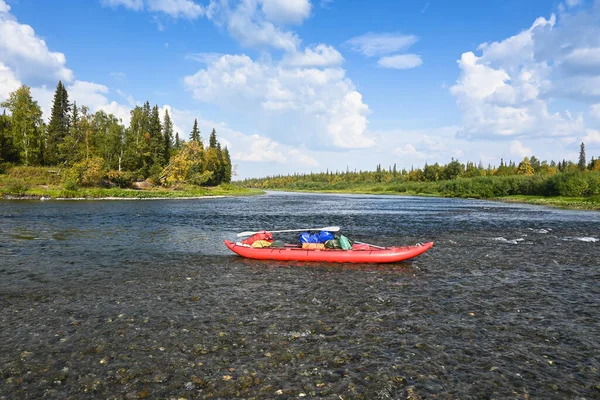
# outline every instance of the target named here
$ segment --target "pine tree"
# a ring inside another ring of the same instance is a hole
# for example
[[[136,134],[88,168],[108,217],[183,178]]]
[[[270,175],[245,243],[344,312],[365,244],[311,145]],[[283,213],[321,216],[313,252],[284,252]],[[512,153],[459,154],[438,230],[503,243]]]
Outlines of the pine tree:
[[[190,136],[190,140],[199,143],[203,142],[201,141],[200,132],[198,128],[197,119],[195,119],[194,122],[193,128]]]
[[[181,142],[179,137],[179,133],[177,132],[175,135],[175,148],[178,152],[180,150],[182,146],[181,147]]]
[[[163,127],[164,149],[164,158],[165,164],[168,164],[170,157],[170,153],[172,148],[173,132],[173,124],[169,115],[168,110],[165,110],[165,113],[163,123]]]
[[[578,165],[579,170],[583,172],[584,170],[585,172],[586,165],[586,161],[585,146],[583,142],[582,142],[580,146],[579,160]]]
[[[68,99],[68,94],[64,85],[59,81],[55,91],[51,116],[48,126],[47,133],[46,160],[48,164],[53,165],[64,161],[59,153],[59,146],[68,134],[69,126],[69,117],[70,105]]]

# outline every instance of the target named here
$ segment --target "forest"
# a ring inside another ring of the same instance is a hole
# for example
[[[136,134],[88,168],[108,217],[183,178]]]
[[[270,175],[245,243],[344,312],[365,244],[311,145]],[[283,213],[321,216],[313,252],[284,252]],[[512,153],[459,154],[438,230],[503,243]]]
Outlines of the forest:
[[[231,182],[232,164],[227,147],[222,148],[214,128],[209,137],[208,144],[204,145],[196,119],[188,141],[181,139],[178,132],[174,132],[172,120],[167,109],[162,119],[157,105],[152,107],[148,101],[132,108],[129,126],[124,126],[121,120],[103,111],[91,113],[88,107],[71,102],[65,86],[60,80],[56,87],[49,121],[45,123],[41,108],[32,97],[30,87],[23,85],[9,95],[8,99],[0,104],[3,109],[0,119],[0,173],[13,171],[15,176],[21,174],[56,175],[48,180],[61,183],[66,189],[74,190],[80,187],[115,187],[126,188],[137,182],[145,181],[152,185],[171,187],[182,185],[214,186]]]
[[[473,162],[462,163],[454,159],[446,165],[432,164],[425,164],[423,168],[415,168],[398,170],[395,164],[387,168],[377,165],[374,171],[330,171],[306,174],[276,175],[263,178],[242,180],[239,184],[246,187],[265,189],[305,190],[353,192],[397,193],[444,196],[449,197],[492,198],[520,195],[539,196],[588,197],[600,201],[600,159],[592,157],[590,161],[586,162],[585,144],[581,143],[578,163],[565,160],[557,161],[542,161],[535,157],[524,157],[520,163],[502,160],[497,168],[490,165],[484,167],[481,162],[477,165]]]

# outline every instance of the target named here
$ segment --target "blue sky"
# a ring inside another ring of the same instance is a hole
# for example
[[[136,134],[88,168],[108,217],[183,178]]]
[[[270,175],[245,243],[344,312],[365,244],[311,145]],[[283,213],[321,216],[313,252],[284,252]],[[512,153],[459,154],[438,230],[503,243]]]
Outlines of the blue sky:
[[[181,137],[187,138],[196,117],[205,138],[214,126],[221,142],[229,147],[239,178],[321,170],[374,169],[378,163],[408,168],[434,162],[446,163],[452,159],[497,164],[504,158],[518,161],[533,154],[542,159],[576,159],[581,141],[585,141],[588,155],[600,156],[600,5],[596,0],[532,1],[472,1],[238,0],[94,0],[84,1],[0,0],[0,100],[21,84],[29,85],[47,116],[57,79],[66,82],[72,101],[116,114],[127,125],[130,108],[147,100],[170,112]]]

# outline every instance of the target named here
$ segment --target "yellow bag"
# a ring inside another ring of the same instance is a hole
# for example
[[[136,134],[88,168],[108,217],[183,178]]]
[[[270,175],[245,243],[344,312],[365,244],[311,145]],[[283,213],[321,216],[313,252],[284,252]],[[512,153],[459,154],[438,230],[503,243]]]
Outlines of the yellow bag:
[[[302,249],[325,249],[325,247],[323,243],[302,243]]]
[[[264,240],[256,240],[258,241],[255,241],[250,245],[254,248],[261,248],[270,247],[272,243],[272,242]]]

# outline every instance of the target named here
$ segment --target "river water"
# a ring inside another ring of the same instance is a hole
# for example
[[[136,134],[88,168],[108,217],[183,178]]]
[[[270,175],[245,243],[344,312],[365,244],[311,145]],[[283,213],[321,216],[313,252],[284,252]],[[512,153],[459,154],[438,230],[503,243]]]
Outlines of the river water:
[[[600,213],[471,200],[381,196],[270,193],[259,197],[153,201],[0,201],[0,399],[86,398],[365,398],[596,398],[600,398]],[[221,240],[235,238],[235,232],[266,228],[270,230],[337,225],[352,239],[382,245],[401,245],[434,240],[434,248],[409,262],[386,265],[354,265],[251,261],[232,254]]]

